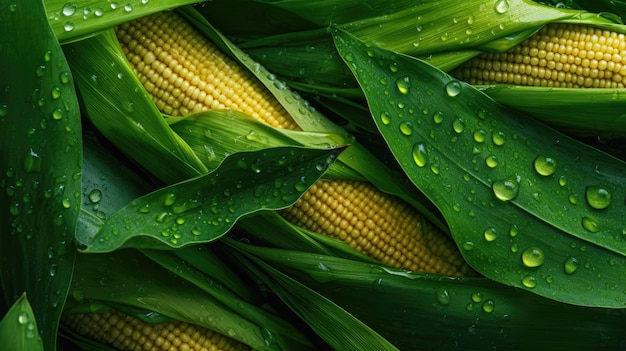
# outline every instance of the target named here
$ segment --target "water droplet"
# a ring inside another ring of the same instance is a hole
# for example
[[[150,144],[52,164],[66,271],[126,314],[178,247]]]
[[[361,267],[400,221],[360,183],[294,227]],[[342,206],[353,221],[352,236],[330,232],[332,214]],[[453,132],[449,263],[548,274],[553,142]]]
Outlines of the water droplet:
[[[110,8],[114,10],[117,8],[118,4],[115,2],[111,2],[110,4]]]
[[[380,116],[381,121],[384,125],[388,125],[391,121],[391,117],[389,112],[387,111],[383,112],[382,112]]]
[[[59,107],[52,112],[52,116],[54,120],[61,120],[63,117],[63,112]]]
[[[599,209],[603,209],[607,208],[610,204],[611,200],[611,192],[607,189],[601,186],[587,186],[585,194],[587,202],[592,208]]]
[[[409,93],[410,85],[410,80],[408,76],[403,76],[405,77],[401,77],[396,80],[396,85],[398,89],[399,92],[403,94],[407,94]]]
[[[61,90],[60,88],[55,86],[51,90],[51,95],[52,99],[58,99],[61,95]]]
[[[495,181],[492,185],[492,189],[494,193],[497,198],[503,201],[508,201],[512,200],[518,196],[519,190],[519,177],[515,179],[508,179]]]
[[[486,165],[490,168],[495,168],[498,164],[499,163],[497,157],[494,155],[490,155],[486,157],[485,161]]]
[[[77,7],[76,4],[69,2],[64,5],[62,9],[62,14],[65,16],[70,16],[74,14],[76,10]]]
[[[12,13],[16,12],[17,8],[17,4],[10,4],[9,7],[9,11]]]
[[[526,275],[522,280],[522,285],[528,288],[532,288],[536,287],[537,283],[536,279],[534,276],[530,275]]]
[[[133,8],[133,5],[130,3],[129,3],[124,6],[124,11],[127,12],[132,12]]]
[[[413,159],[415,163],[418,167],[424,167],[427,163],[427,159],[426,146],[422,143],[417,143],[413,145],[412,153]]]
[[[5,117],[8,113],[8,106],[5,104],[0,104],[0,118]]]
[[[491,227],[484,230],[483,235],[486,241],[491,242],[497,239],[497,231],[495,228]]]
[[[103,10],[102,8],[98,8],[94,10],[94,13],[96,17],[101,17],[103,14]]]
[[[473,136],[474,140],[478,143],[483,143],[486,141],[487,135],[485,131],[481,129],[479,129],[474,131]]]
[[[461,92],[462,87],[460,82],[456,80],[452,80],[445,85],[445,89],[448,95],[448,96],[453,97],[458,96]]]
[[[537,247],[527,247],[522,253],[522,261],[525,266],[532,268],[541,266],[544,262],[545,259],[543,251]]]
[[[512,223],[509,230],[509,234],[512,238],[517,236],[519,231],[519,229],[517,225],[513,224]]]
[[[598,219],[594,216],[593,215],[589,215],[582,218],[582,225],[586,230],[590,232],[595,233],[600,231],[600,223]]]
[[[465,241],[467,242],[463,243],[463,249],[467,251],[469,251],[473,250],[474,246],[474,243],[471,241]]]
[[[164,202],[163,204],[165,207],[172,206],[174,203],[176,199],[176,195],[173,193],[168,193],[170,194],[166,194],[164,198]]]
[[[488,299],[482,304],[482,308],[484,312],[488,313],[492,313],[494,311],[495,307],[495,303],[493,300],[489,299]]]
[[[62,199],[61,203],[63,207],[63,208],[68,209],[71,207],[71,202],[69,198],[67,197],[66,197]]]
[[[453,129],[456,133],[461,133],[464,131],[465,127],[465,122],[460,117],[456,117],[452,123]]]
[[[399,128],[401,133],[407,136],[409,136],[412,134],[413,130],[413,126],[411,122],[409,121],[404,121],[400,123]]]
[[[570,257],[567,258],[564,263],[564,269],[565,273],[569,274],[573,274],[578,268],[578,260],[575,258],[570,256]]]
[[[294,186],[296,191],[301,192],[303,192],[307,190],[308,186],[304,178],[304,177],[298,182],[296,182]]]
[[[72,31],[75,27],[74,23],[70,21],[69,21],[65,23],[63,28],[64,28],[65,31],[68,32]]]
[[[558,184],[562,187],[566,185],[567,184],[567,180],[565,176],[561,176],[560,178],[559,176]]]
[[[98,189],[94,189],[88,194],[88,198],[90,202],[95,204],[101,201],[102,199],[102,192]]]
[[[473,302],[478,303],[482,301],[483,299],[483,297],[481,293],[479,292],[473,292],[471,296],[472,301],[475,301]]]
[[[390,64],[389,68],[392,73],[398,72],[399,68],[399,67],[398,63],[394,61]]]
[[[28,323],[30,320],[29,316],[26,312],[22,312],[18,314],[18,323],[23,325]]]
[[[441,124],[443,121],[444,117],[443,113],[438,111],[439,112],[435,112],[433,116],[433,121],[437,124]]]
[[[495,10],[498,14],[502,14],[506,13],[509,9],[509,4],[507,0],[498,0],[495,5]]]
[[[41,165],[41,159],[39,155],[30,148],[26,156],[24,168],[27,173],[32,172],[36,172],[40,171]]]
[[[492,142],[497,146],[502,146],[505,142],[505,134],[502,132],[493,132],[492,135]]]
[[[557,164],[556,160],[549,156],[541,155],[536,157],[533,164],[535,171],[539,174],[543,176],[549,176],[555,173]]]
[[[137,209],[138,212],[141,213],[145,214],[150,212],[150,204],[146,203],[147,204],[144,204]]]
[[[450,304],[451,300],[451,298],[448,292],[445,288],[439,288],[438,290],[437,288],[436,296],[437,300],[441,305],[446,306]]]

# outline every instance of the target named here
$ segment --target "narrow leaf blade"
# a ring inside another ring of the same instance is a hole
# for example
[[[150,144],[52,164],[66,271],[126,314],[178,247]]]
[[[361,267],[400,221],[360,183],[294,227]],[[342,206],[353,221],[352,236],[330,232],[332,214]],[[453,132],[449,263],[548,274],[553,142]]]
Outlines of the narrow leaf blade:
[[[25,294],[16,301],[6,314],[0,321],[0,349],[4,350],[21,351],[44,351],[43,342],[38,332],[35,317],[32,309]]]
[[[195,243],[209,242],[218,238],[228,232],[239,218],[263,210],[275,210],[291,206],[316,181],[320,178],[344,148],[330,149],[308,149],[292,147],[278,147],[264,150],[238,153],[227,157],[217,169],[207,175],[195,178],[160,189],[135,200],[108,219],[86,248],[84,252],[107,252],[121,247],[156,248],[180,247]]]
[[[0,79],[0,187],[3,194],[0,198],[0,279],[7,304],[11,305],[25,292],[30,298],[41,336],[46,349],[53,350],[56,344],[56,331],[72,274],[76,250],[73,239],[80,204],[82,145],[79,107],[73,84],[73,79],[61,48],[48,23],[42,1],[0,1],[0,65],[3,69]]]

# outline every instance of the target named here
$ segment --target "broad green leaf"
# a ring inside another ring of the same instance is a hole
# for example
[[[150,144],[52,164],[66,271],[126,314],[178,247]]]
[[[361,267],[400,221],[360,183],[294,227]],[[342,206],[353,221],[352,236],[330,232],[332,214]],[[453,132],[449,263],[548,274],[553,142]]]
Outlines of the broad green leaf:
[[[19,351],[44,351],[43,343],[38,331],[35,317],[33,311],[25,294],[23,294],[13,305],[0,321],[0,349],[4,350]]]
[[[71,277],[76,249],[73,240],[80,199],[82,149],[80,115],[72,76],[62,51],[47,21],[42,1],[0,1],[0,68],[0,161],[0,257],[0,279],[7,305],[11,305],[25,292],[29,297],[45,348],[54,351],[58,323]]]
[[[487,279],[439,276],[390,268],[377,264],[372,264],[334,257],[295,251],[289,248],[281,250],[247,245],[246,249],[277,269],[323,295],[342,307],[386,338],[401,350],[451,350],[520,349],[562,350],[566,351],[600,349],[609,350],[618,349],[623,341],[623,331],[626,324],[626,310],[616,310],[582,307],[561,303],[496,283]]]
[[[95,35],[102,31],[125,22],[160,11],[169,10],[179,6],[196,3],[198,1],[182,0],[131,0],[123,2],[116,2],[101,0],[93,0],[73,2],[65,0],[44,0],[49,20],[52,28],[59,41],[66,43]]]
[[[174,275],[168,270],[146,258],[143,254],[135,250],[119,250],[113,253],[92,255],[82,254],[78,255],[75,277],[72,283],[71,295],[80,302],[89,303],[93,301],[126,305],[153,311],[168,317],[202,326],[239,340],[259,350],[275,350],[277,345],[267,345],[266,341],[268,333],[264,326],[229,308],[218,299],[187,281]],[[222,287],[214,284],[213,288],[218,290]]]
[[[219,284],[224,280],[229,280],[228,275],[239,274],[226,267],[223,263],[212,266],[213,260],[205,260],[199,256],[196,262],[204,266],[204,270],[211,271],[208,275],[188,264],[186,259],[192,251],[196,251],[194,247],[173,251],[142,250],[144,254],[155,262],[213,296],[229,308],[249,320],[263,326],[267,345],[276,348],[286,350],[296,349],[301,350],[314,348],[307,340],[303,333],[294,328],[293,323],[282,319],[255,305],[249,301],[245,301],[231,291],[224,288]],[[178,251],[185,251],[181,256]],[[205,251],[209,251],[212,249],[207,247]]]
[[[75,236],[78,243],[91,242],[106,220],[116,212],[136,198],[153,191],[155,187],[146,176],[111,144],[89,124],[85,124],[83,131],[83,143],[84,149],[83,153],[82,202]]]
[[[569,134],[586,137],[597,137],[622,139],[626,137],[626,97],[625,99],[626,89],[608,89],[550,88],[501,85],[476,87],[498,102],[525,112],[542,121]]]
[[[398,350],[390,342],[382,337],[368,326],[322,295],[309,288],[268,264],[248,252],[248,246],[231,240],[225,240],[232,246],[239,250],[241,264],[246,267],[265,284],[290,308],[312,328],[315,332],[335,350]]]
[[[108,218],[91,242],[85,244],[84,252],[107,252],[123,247],[148,248],[176,248],[196,243],[211,242],[228,232],[239,218],[264,210],[278,210],[292,205],[313,183],[317,181],[334,161],[343,148],[325,150],[288,147],[281,147],[257,151],[237,153],[227,157],[217,169],[210,173],[159,189],[135,200]]]
[[[498,104],[480,92],[419,60],[365,44],[344,32],[335,29],[334,35],[338,49],[363,88],[373,117],[395,156],[414,183],[440,208],[463,255],[474,268],[489,278],[568,303],[596,306],[626,307],[626,243],[624,239],[626,206],[625,163]],[[410,111],[428,111],[427,115]]]
[[[334,133],[297,131],[275,128],[256,120],[244,113],[231,110],[210,110],[192,114],[186,117],[173,117],[167,119],[173,131],[177,133],[192,149],[209,170],[215,169],[223,160],[226,156],[237,152],[257,150],[280,146],[300,146],[314,148],[331,148],[350,144],[351,139]],[[359,179],[360,175],[348,166],[344,165],[340,158],[325,175],[332,178],[338,178]]]
[[[112,29],[97,36],[64,46],[88,117],[100,132],[118,148],[162,181],[170,184],[206,173],[207,169],[184,141],[171,130],[128,64]]]

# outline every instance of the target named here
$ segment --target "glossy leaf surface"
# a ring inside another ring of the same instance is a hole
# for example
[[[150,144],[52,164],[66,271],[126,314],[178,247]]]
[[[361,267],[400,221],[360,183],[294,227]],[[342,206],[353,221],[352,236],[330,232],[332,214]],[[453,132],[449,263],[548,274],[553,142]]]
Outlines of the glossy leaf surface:
[[[506,284],[520,287],[551,298],[575,304],[598,306],[626,307],[626,257],[625,225],[623,221],[626,211],[625,163],[568,137],[529,118],[506,109],[470,86],[456,80],[422,61],[365,44],[344,32],[335,29],[334,35],[339,51],[363,88],[373,117],[395,156],[414,183],[440,208],[463,255],[472,266],[487,277]]]

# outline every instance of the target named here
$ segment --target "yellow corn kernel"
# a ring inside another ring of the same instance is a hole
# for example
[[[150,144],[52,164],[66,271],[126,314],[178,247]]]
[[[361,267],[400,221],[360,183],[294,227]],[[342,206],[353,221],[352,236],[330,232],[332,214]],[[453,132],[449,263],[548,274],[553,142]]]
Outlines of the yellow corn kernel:
[[[269,91],[250,72],[222,53],[180,16],[173,12],[163,12],[117,26],[116,34],[124,52],[138,77],[162,112],[175,116],[183,116],[192,112],[217,108],[238,110],[274,127],[295,130],[300,129],[292,118]],[[287,219],[304,228],[342,239],[363,253],[371,256],[392,267],[454,275],[461,275],[472,271],[462,258],[454,243],[442,233],[426,222],[422,216],[399,199],[381,192],[371,184],[358,181],[337,180],[330,182],[322,182],[313,186],[296,205],[279,212]]]
[[[626,39],[624,34],[583,25],[556,23],[545,25],[539,32],[505,53],[484,53],[470,60],[451,72],[452,75],[471,84],[481,85],[492,84],[507,84],[548,87],[579,88],[624,88],[626,81]]]
[[[179,321],[157,324],[150,324],[117,311],[112,310],[102,313],[91,313],[75,314],[64,317],[62,321],[63,325],[77,333],[122,351],[237,351],[250,350],[250,347],[238,341],[208,329]]]
[[[297,204],[284,213],[286,219],[295,224],[316,232],[321,232],[340,239],[359,251],[389,266],[402,268],[413,271],[435,272],[447,275],[467,275],[471,272],[449,239],[410,207],[392,197],[384,196],[369,183],[354,181],[321,180],[314,184]]]

